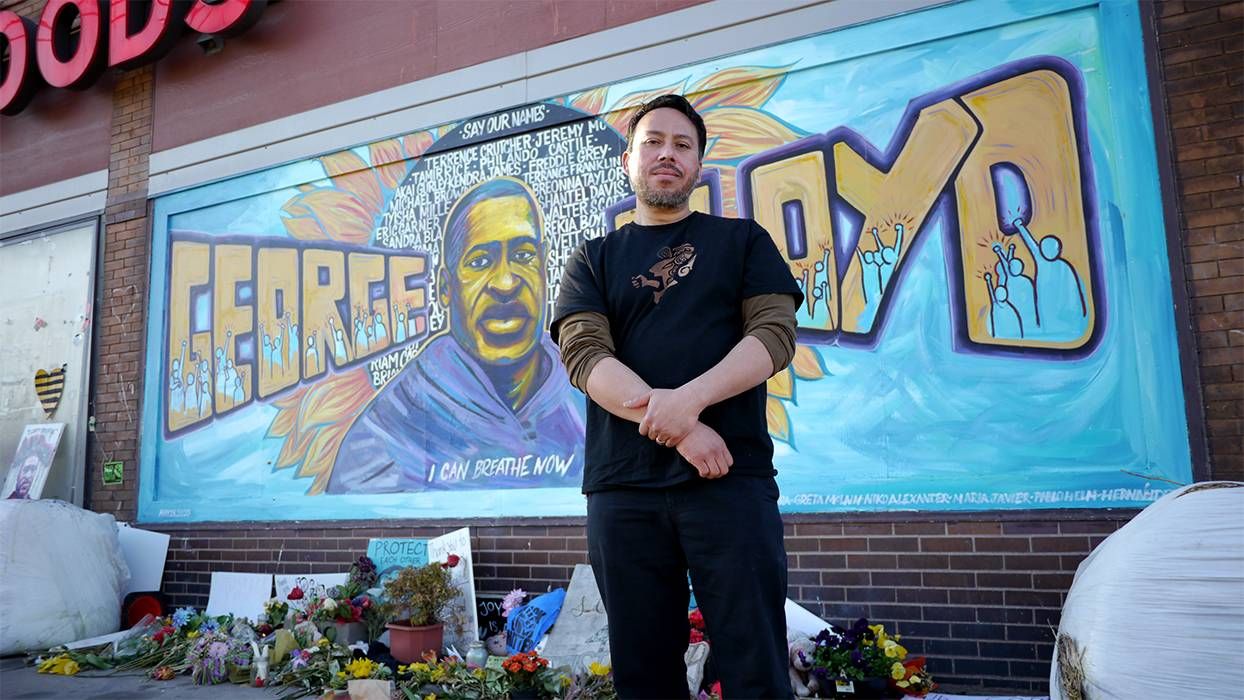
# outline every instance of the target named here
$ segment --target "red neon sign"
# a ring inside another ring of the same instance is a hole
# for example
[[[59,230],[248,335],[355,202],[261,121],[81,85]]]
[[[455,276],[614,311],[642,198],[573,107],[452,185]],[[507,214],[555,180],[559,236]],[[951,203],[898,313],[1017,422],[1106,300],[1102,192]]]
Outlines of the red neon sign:
[[[269,0],[49,0],[43,10],[37,25],[11,11],[0,11],[0,52],[7,45],[9,56],[7,70],[0,71],[0,114],[12,115],[21,112],[42,84],[71,89],[87,89],[105,68],[129,69],[158,60],[173,47],[185,27],[206,35],[229,37],[245,32],[259,20]],[[75,37],[72,28],[75,19],[79,19],[79,29]]]

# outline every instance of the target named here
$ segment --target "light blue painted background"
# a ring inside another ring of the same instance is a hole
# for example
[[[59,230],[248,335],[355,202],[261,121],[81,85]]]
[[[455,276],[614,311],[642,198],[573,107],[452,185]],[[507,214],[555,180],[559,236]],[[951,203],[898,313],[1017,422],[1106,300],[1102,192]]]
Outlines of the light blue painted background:
[[[992,357],[952,351],[944,243],[938,229],[923,234],[875,350],[819,346],[829,378],[796,384],[793,446],[776,443],[784,512],[860,510],[936,510],[1142,506],[1172,487],[1169,483],[1124,474],[1121,469],[1179,482],[1191,482],[1191,467],[1153,133],[1137,9],[1134,2],[1009,2],[978,0],[901,16],[612,86],[605,106],[631,91],[693,80],[730,66],[795,64],[790,76],[765,108],[806,134],[849,126],[884,151],[911,99],[1019,58],[1053,54],[1073,63],[1083,77],[1098,222],[1106,320],[1100,346],[1086,358],[1070,361]],[[276,411],[259,403],[177,441],[160,438],[161,395],[157,388],[162,343],[169,229],[284,237],[278,212],[297,184],[325,179],[317,162],[305,161],[169,195],[155,204],[148,363],[155,373],[145,385],[139,519],[147,521],[580,515],[585,500],[573,489],[536,489],[353,496],[304,495],[309,481],[272,468],[281,442],[262,437]]]

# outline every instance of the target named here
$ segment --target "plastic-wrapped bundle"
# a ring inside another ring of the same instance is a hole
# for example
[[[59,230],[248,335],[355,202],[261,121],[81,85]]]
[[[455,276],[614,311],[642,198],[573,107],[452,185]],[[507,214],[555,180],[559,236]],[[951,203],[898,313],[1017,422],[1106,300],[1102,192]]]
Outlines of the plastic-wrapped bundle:
[[[1095,700],[1101,698],[1222,698],[1224,669],[1236,668],[1244,640],[1244,484],[1236,482],[1206,482],[1184,487],[1157,500],[1107,539],[1080,564],[1064,605],[1050,676],[1051,700]]]
[[[111,515],[94,513],[57,500],[0,500],[0,621],[0,655],[45,648],[116,631],[119,627],[121,601],[130,573],[119,544],[115,520]]]

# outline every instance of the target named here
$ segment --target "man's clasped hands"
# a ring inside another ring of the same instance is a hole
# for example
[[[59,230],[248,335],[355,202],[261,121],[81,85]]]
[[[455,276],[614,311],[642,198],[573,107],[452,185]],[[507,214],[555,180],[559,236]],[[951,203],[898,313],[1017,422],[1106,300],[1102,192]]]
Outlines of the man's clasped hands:
[[[663,446],[674,448],[696,468],[701,477],[709,479],[719,478],[726,475],[733,463],[733,459],[722,437],[714,430],[700,421],[699,416],[707,406],[703,397],[689,384],[675,389],[652,389],[625,402],[624,407],[632,409],[647,408],[639,427],[639,433]]]

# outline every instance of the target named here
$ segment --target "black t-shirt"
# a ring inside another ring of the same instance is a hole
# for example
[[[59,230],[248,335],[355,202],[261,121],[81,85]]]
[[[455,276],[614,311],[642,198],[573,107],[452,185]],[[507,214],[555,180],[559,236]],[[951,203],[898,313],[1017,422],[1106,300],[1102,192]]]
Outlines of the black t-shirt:
[[[616,357],[653,388],[677,388],[717,365],[743,337],[742,299],[762,294],[787,293],[802,301],[803,295],[768,233],[751,219],[728,219],[694,212],[682,220],[668,225],[646,226],[631,223],[601,238],[585,241],[568,260],[561,281],[550,331],[556,341],[559,321],[576,312],[599,312],[609,319]],[[662,447],[639,433],[637,424],[615,416],[589,400],[583,493],[621,487],[666,487],[699,478],[695,469],[673,448]],[[734,458],[731,474],[773,476],[773,448],[765,417],[766,388],[763,384],[705,409],[699,419],[721,435]]]

